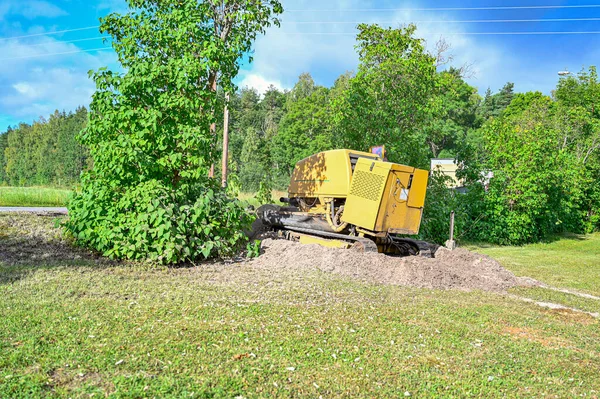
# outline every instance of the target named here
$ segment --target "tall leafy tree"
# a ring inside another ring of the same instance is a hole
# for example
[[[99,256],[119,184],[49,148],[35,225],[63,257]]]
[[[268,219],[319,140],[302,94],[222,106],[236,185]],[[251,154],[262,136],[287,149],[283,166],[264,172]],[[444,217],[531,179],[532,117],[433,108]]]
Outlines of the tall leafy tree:
[[[333,148],[331,123],[331,109],[328,89],[324,87],[316,87],[305,97],[298,96],[295,101],[288,101],[287,112],[281,122],[280,130],[274,141],[273,151],[276,159],[285,175],[289,177],[295,165],[299,160],[321,151]],[[298,84],[303,84],[302,77]]]
[[[8,136],[13,129],[9,126],[5,132],[0,132],[0,184],[4,184],[8,183],[6,172],[6,159],[5,152],[8,145]]]
[[[515,94],[514,91],[514,83],[510,82],[507,82],[498,93],[492,94],[490,88],[488,88],[479,110],[480,117],[486,120],[492,117],[499,117],[505,109],[509,106]]]
[[[283,11],[278,0],[180,0],[176,1],[148,0],[128,0],[130,11],[124,15],[113,13],[102,19],[100,29],[111,36],[114,49],[125,72],[119,73],[103,68],[91,74],[97,86],[90,108],[89,123],[82,136],[83,143],[89,146],[94,166],[83,178],[81,192],[70,204],[70,219],[67,226],[79,243],[116,258],[150,258],[170,263],[227,253],[243,239],[242,225],[247,221],[239,204],[226,198],[216,180],[208,179],[207,172],[216,159],[218,139],[211,126],[222,112],[223,105],[215,87],[233,93],[232,79],[237,75],[242,57],[249,52],[256,36],[272,23],[279,24],[276,15]]]
[[[462,78],[459,70],[451,68],[438,74],[439,88],[436,94],[437,98],[437,107],[433,108],[428,120],[423,126],[427,144],[431,152],[431,157],[455,157],[460,146],[464,145],[467,135],[471,130],[476,129],[480,126],[480,120],[477,116],[477,109],[480,99],[475,88],[466,83]]]
[[[399,29],[386,29],[376,25],[360,24],[357,48],[360,60],[357,74],[350,80],[348,89],[343,97],[335,102],[335,139],[337,144],[366,151],[370,146],[383,144],[387,146],[391,160],[418,166],[425,167],[429,164],[424,134],[421,129],[434,105],[437,80],[436,69],[436,58],[426,51],[423,41],[415,37],[416,26],[412,25]]]

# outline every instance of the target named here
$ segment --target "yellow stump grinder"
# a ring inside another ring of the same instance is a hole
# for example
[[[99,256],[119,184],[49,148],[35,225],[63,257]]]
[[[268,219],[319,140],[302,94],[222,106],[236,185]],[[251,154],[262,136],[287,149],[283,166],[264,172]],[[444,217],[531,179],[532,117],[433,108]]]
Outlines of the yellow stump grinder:
[[[318,153],[298,162],[292,174],[287,197],[279,199],[286,206],[266,205],[259,207],[253,232],[271,231],[283,238],[304,243],[313,243],[329,247],[348,248],[353,247],[364,251],[404,256],[412,255],[431,256],[430,247],[426,242],[410,239],[405,235],[417,235],[420,227],[428,180],[428,171],[384,161],[377,154],[343,149]]]

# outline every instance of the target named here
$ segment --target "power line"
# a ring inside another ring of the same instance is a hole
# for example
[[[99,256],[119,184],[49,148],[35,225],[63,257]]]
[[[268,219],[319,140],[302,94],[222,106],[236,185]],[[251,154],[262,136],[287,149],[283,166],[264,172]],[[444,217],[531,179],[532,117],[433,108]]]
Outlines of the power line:
[[[86,27],[71,29],[56,31],[34,34],[18,36],[0,38],[0,40],[6,40],[17,39],[33,37],[43,36],[64,33],[87,30],[99,28],[99,26],[88,26],[90,27]]]
[[[84,52],[100,51],[105,50],[109,50],[113,48],[111,47],[99,47],[101,48],[87,49],[75,51],[63,52],[44,54],[40,54],[28,56],[13,57],[0,59],[0,61],[4,61],[21,59],[34,58],[51,56],[62,55],[72,54]]]
[[[444,35],[519,35],[572,35],[581,34],[585,35],[594,34],[600,34],[600,31],[557,31],[553,32],[547,31],[526,31],[522,32],[433,32],[429,34]],[[335,35],[355,36],[357,33],[337,32],[280,32],[280,34],[293,35],[328,35],[337,36]]]
[[[25,47],[54,44],[64,44],[80,42],[96,40],[109,38],[112,36],[101,36],[97,37],[89,38],[78,39],[66,41],[48,41],[40,43],[26,44],[22,44],[23,47]]]
[[[289,23],[294,24],[349,24],[372,23],[388,24],[405,23],[506,23],[537,22],[564,22],[587,21],[600,21],[600,18],[557,18],[553,19],[509,19],[487,20],[410,20],[388,21],[358,21],[354,22],[350,21],[282,21],[282,25]]]
[[[368,12],[401,11],[455,11],[478,10],[504,10],[527,9],[563,9],[586,8],[600,8],[600,4],[596,4],[594,5],[558,5],[536,6],[502,6],[480,7],[447,7],[425,8],[381,8],[377,9],[373,8],[353,9],[294,9],[284,10],[287,12],[338,12],[336,11],[345,12]]]

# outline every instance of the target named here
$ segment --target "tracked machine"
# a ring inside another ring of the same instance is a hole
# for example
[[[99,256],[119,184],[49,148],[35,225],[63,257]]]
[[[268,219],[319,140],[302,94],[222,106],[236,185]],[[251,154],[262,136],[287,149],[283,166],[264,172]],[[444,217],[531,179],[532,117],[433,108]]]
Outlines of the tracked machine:
[[[297,163],[292,174],[287,197],[279,199],[285,206],[265,205],[258,209],[254,232],[270,231],[285,239],[330,247],[347,248],[351,247],[367,252],[378,252],[392,255],[405,256],[412,255],[431,256],[431,249],[428,243],[405,237],[418,234],[420,226],[428,181],[428,171],[385,161],[376,154],[343,149],[318,153],[302,160]]]

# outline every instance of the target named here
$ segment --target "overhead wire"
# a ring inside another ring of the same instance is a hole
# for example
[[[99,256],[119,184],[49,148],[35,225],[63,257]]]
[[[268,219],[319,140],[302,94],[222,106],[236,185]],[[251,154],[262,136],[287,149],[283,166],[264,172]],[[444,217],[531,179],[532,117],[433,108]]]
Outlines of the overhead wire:
[[[22,59],[35,58],[52,56],[61,55],[72,54],[86,52],[98,51],[109,50],[113,48],[111,47],[101,47],[99,48],[89,49],[85,49],[74,51],[62,52],[42,54],[32,55],[26,56],[12,57],[4,58],[0,58],[0,61],[4,61]]]
[[[0,40],[7,40],[27,38],[33,37],[44,36],[63,33],[64,33],[87,30],[99,28],[98,24],[97,26],[93,26],[78,28],[64,30],[56,31],[52,31],[41,33],[17,36],[7,37],[0,38]]]
[[[386,21],[367,21],[370,23],[391,24],[398,23],[508,23],[553,22],[600,21],[600,18],[593,17],[591,18],[564,18],[542,19],[509,19],[487,20],[408,20]],[[355,24],[364,23],[364,21],[286,21],[282,21],[282,24]]]
[[[87,38],[77,39],[73,40],[61,41],[47,41],[39,43],[20,44],[21,47],[30,47],[43,45],[56,44],[64,44],[80,42],[96,40],[104,39],[108,39],[112,37],[110,36],[97,36],[99,37]]]
[[[305,12],[379,12],[402,11],[456,11],[479,10],[513,10],[536,9],[573,9],[600,8],[600,4],[584,4],[580,5],[547,5],[525,6],[496,6],[474,7],[432,7],[410,8],[366,8],[344,9],[290,9],[285,11],[294,13]],[[479,19],[453,20],[434,20],[407,21],[374,22],[384,24],[407,23],[506,23],[555,22],[571,22],[600,21],[600,18],[592,17],[584,18],[560,18],[516,19],[491,19],[483,20]],[[510,31],[506,32],[434,32],[434,34],[453,36],[458,35],[591,35],[600,34],[600,31]],[[0,41],[12,40],[97,29],[99,25],[9,37],[0,37]],[[62,55],[96,51],[108,50],[112,47],[97,48],[26,56],[0,58],[1,61]],[[349,32],[292,32],[278,31],[277,35],[335,36],[353,36],[357,33]],[[340,21],[283,21],[287,23],[301,25],[316,25],[357,24],[362,22]],[[100,37],[76,39],[67,41],[60,41],[60,43],[74,43],[109,38],[109,36],[100,36]],[[24,44],[26,46],[35,46],[53,43],[57,42],[46,42],[42,43]]]
[[[583,35],[600,34],[600,31],[528,31],[522,31],[520,32],[428,32],[429,34],[446,35],[519,35],[574,35],[581,34]],[[306,35],[325,36],[329,35],[334,36],[338,35],[343,36],[355,36],[357,33],[345,32],[280,32],[277,34],[290,35]]]
[[[586,5],[553,5],[531,6],[497,6],[475,7],[443,7],[421,8],[368,8],[346,9],[339,8],[337,9],[290,9],[284,11],[288,12],[367,12],[378,12],[401,11],[457,11],[480,10],[500,10],[533,9],[567,9],[600,8],[600,4],[590,4]]]

